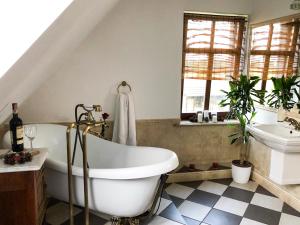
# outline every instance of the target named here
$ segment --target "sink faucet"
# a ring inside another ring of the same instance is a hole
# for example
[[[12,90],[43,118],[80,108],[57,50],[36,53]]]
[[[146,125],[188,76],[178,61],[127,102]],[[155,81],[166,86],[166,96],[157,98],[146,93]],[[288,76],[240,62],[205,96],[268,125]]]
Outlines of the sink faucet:
[[[295,129],[295,130],[299,131],[300,129],[300,122],[299,122],[296,120],[292,118],[288,117],[287,117],[283,120],[290,123],[290,125],[292,125]]]

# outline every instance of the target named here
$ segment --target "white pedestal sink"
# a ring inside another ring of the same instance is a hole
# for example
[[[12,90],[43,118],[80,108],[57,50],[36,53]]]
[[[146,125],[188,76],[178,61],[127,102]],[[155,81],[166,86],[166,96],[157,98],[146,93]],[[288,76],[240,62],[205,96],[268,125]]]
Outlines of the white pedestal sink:
[[[275,182],[281,185],[292,184],[300,184],[300,132],[295,130],[285,122],[284,123],[268,124],[256,124],[247,126],[248,131],[253,135],[256,140],[268,146],[271,150],[271,160],[269,178]]]

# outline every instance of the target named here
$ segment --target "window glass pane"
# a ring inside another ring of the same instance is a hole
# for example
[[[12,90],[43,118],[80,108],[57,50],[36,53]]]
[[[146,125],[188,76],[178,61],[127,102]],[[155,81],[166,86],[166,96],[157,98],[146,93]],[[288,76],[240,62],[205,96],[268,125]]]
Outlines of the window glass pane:
[[[280,77],[283,75],[287,75],[288,57],[286,56],[282,56],[272,55],[270,58],[269,68],[268,73],[268,79],[270,79],[272,77]]]
[[[265,62],[265,56],[263,55],[251,55],[250,58],[250,75],[253,76],[259,76],[261,79],[263,75],[264,66]]]
[[[219,106],[220,101],[224,99],[225,95],[226,94],[221,91],[222,90],[228,91],[229,89],[229,81],[227,80],[212,80],[211,87],[210,102],[209,106],[209,110],[213,112],[224,111],[229,111],[229,106],[227,107],[223,107]]]
[[[264,25],[266,26],[263,26],[255,28],[252,29],[252,39],[251,50],[267,50],[267,46],[269,34],[270,26],[268,25]]]
[[[209,48],[210,46],[211,33],[212,21],[202,20],[194,20],[190,19],[189,21],[188,19],[187,29],[186,48]]]
[[[237,35],[238,27],[239,23],[232,22],[228,21],[216,21],[215,24],[215,31],[214,44],[214,48],[230,49],[234,49],[236,48],[237,40]]]
[[[182,113],[190,113],[192,112],[203,111],[204,107],[205,92],[206,86],[206,81],[204,80],[190,79],[185,79],[184,82],[184,86],[182,102]]]
[[[255,86],[254,88],[257,90],[261,90],[262,86],[262,81],[260,80]]]
[[[267,96],[272,93],[272,91],[274,88],[272,80],[267,80],[266,85],[266,92],[265,96]]]
[[[184,78],[192,78],[205,79],[207,78],[208,66],[208,54],[197,54],[189,53],[185,55],[185,61],[184,74]]]
[[[293,35],[292,34],[293,30],[291,25],[286,25],[278,23],[274,24],[273,25],[273,32],[271,46],[271,50],[277,50],[286,51],[290,51],[291,49],[292,39]]]
[[[234,55],[226,54],[216,54],[214,55],[213,68],[212,75],[212,79],[219,80],[226,80],[230,79],[234,72],[234,67],[235,57]]]

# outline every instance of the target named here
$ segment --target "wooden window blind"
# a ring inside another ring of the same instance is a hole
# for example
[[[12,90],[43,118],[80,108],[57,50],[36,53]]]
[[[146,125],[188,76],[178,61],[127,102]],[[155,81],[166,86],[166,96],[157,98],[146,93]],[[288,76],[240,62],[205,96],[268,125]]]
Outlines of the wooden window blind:
[[[245,62],[245,53],[244,49],[245,43],[245,37],[247,17],[241,16],[212,15],[202,14],[196,14],[186,13],[184,16],[184,24],[182,68],[182,102],[181,100],[182,111],[181,118],[185,119],[192,114],[190,113],[184,113],[183,106],[184,90],[185,86],[184,82],[188,80],[190,84],[192,79],[200,83],[199,88],[200,90],[205,84],[203,107],[201,110],[206,110],[210,109],[210,97],[213,92],[219,92],[217,88],[212,88],[212,83],[219,81],[224,81],[229,80],[233,77],[237,78],[244,68]],[[211,104],[218,105],[218,99],[214,97]],[[190,92],[196,93],[195,85],[189,85],[192,90]],[[201,105],[202,99],[197,102]],[[200,80],[204,81],[206,84],[201,83]],[[199,96],[190,96],[192,98]],[[199,93],[203,91],[198,90]]]
[[[262,85],[262,89],[265,89],[265,85],[266,81],[273,77],[283,76],[281,75],[288,76],[298,73],[299,49],[299,22],[295,22],[283,23],[277,22],[253,28],[252,31],[251,52],[250,61],[250,67],[249,71],[251,75],[259,76],[263,80]]]
[[[184,63],[183,70],[183,77],[191,79],[214,80],[223,80],[230,79],[231,76],[238,77],[244,61],[241,57],[242,56],[243,36],[245,29],[245,17],[225,16],[203,15],[195,15],[185,14],[184,27],[185,32],[183,50]]]

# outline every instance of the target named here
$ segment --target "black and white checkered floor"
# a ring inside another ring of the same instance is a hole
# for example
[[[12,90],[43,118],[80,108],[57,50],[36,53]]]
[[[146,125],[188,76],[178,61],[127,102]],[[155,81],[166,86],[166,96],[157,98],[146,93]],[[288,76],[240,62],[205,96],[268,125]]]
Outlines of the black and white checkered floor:
[[[235,183],[230,179],[218,179],[220,180],[202,181],[170,184],[166,189],[166,193],[164,193],[157,215],[148,225],[179,225],[183,224],[188,225],[255,225],[300,225],[300,213],[295,210],[263,188],[252,181],[247,184],[243,185]],[[54,199],[50,199],[46,219],[48,225],[68,225],[68,204],[61,202]],[[81,208],[77,207],[75,211],[75,225],[83,225],[84,214]],[[90,217],[91,225],[101,225],[107,223],[107,220],[91,213]]]

